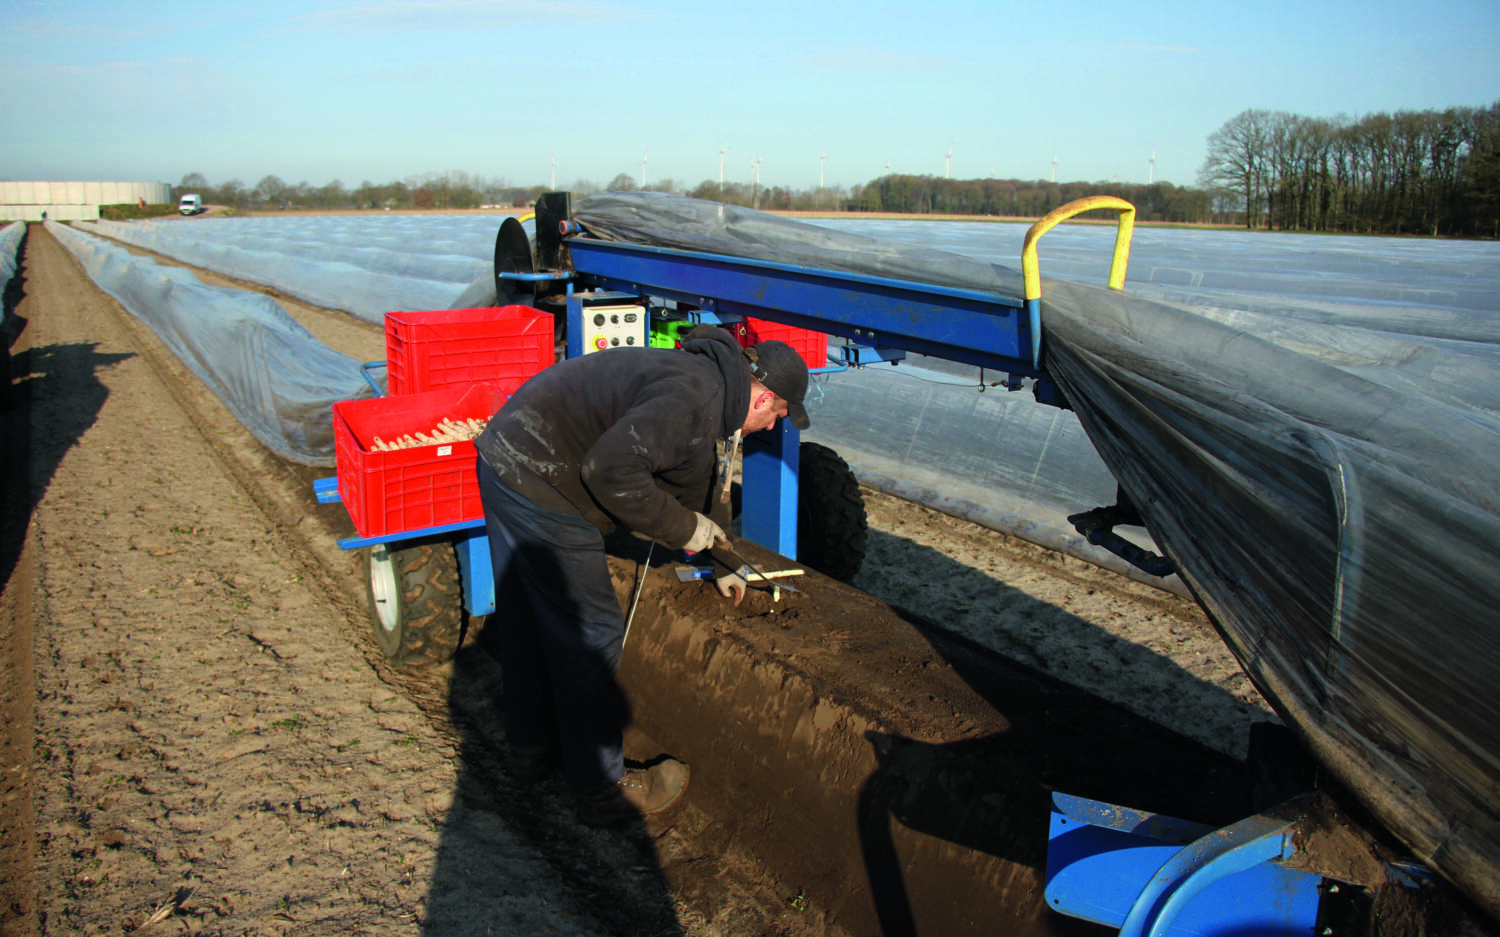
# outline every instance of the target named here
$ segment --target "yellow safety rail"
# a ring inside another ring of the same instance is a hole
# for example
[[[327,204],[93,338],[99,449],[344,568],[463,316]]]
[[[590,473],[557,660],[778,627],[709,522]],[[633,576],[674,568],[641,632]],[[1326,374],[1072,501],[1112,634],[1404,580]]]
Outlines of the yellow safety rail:
[[[1036,242],[1046,232],[1063,221],[1090,210],[1112,209],[1120,211],[1115,247],[1107,286],[1114,289],[1123,288],[1136,212],[1134,205],[1114,196],[1090,196],[1070,202],[1052,211],[1032,225],[1025,236],[1022,257],[1025,299],[1036,302],[1042,296]]]

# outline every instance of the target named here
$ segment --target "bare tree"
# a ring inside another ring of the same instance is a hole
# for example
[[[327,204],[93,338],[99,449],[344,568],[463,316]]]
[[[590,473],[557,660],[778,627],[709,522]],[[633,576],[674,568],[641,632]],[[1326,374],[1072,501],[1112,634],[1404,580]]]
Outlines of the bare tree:
[[[1500,237],[1500,101],[1487,108],[1469,110],[1464,114],[1460,162],[1460,178],[1462,215],[1465,233],[1489,237]]]
[[[323,209],[346,208],[350,203],[350,197],[340,180],[336,179],[316,190],[314,197]]]
[[[1226,188],[1240,194],[1244,207],[1246,227],[1258,227],[1261,218],[1267,171],[1266,162],[1272,116],[1270,112],[1252,109],[1241,112],[1209,136],[1207,156],[1199,175],[1200,184],[1213,188]]]
[[[218,204],[237,209],[244,207],[249,199],[242,181],[233,178],[205,196],[209,200]]]
[[[271,204],[276,207],[280,207],[285,199],[288,187],[286,183],[275,174],[264,176],[256,186],[252,193],[253,197],[259,201]]]

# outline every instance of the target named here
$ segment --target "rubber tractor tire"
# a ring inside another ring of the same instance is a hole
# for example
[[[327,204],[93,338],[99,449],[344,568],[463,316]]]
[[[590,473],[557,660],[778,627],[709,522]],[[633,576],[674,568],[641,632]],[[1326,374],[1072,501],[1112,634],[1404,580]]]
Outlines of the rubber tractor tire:
[[[814,443],[802,442],[799,449],[798,510],[798,558],[800,562],[830,577],[847,582],[858,574],[866,554],[868,527],[866,509],[857,479],[847,463],[833,449]]]
[[[399,669],[414,670],[441,664],[453,658],[461,642],[465,615],[457,553],[451,541],[441,540],[398,546],[381,543],[368,550],[368,589],[373,635],[382,652]]]

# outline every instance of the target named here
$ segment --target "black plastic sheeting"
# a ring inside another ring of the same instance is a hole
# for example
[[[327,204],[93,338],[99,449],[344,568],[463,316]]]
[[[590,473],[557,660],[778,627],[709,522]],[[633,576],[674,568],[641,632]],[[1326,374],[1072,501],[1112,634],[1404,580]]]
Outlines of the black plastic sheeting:
[[[1500,314],[1492,315],[1378,301],[1301,303],[1243,294],[1176,302],[1046,280],[1043,319],[1045,365],[1071,401],[1088,436],[1260,690],[1332,773],[1425,862],[1492,914],[1500,914],[1500,553]],[[911,251],[756,212],[655,193],[607,193],[577,202],[573,213],[592,236],[1019,295],[1017,271],[938,250]]]

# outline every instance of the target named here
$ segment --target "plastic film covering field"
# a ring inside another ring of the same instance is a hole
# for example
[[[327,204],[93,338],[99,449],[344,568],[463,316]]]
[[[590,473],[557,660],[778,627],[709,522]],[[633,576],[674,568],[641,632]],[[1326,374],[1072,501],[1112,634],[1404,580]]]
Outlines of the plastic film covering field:
[[[1054,280],[1043,281],[1044,362],[1072,402],[1083,428],[1252,678],[1332,772],[1423,859],[1492,913],[1500,913],[1500,670],[1500,382],[1500,312],[1420,305],[1401,284],[1383,295],[1364,282],[1359,303],[1252,293],[1241,288],[1219,293],[1196,283],[1159,285],[1154,299]],[[608,195],[582,200],[574,213],[594,234],[626,240],[1018,295],[1016,271],[927,248],[897,257],[865,238],[711,206],[695,212],[683,199]],[[1463,294],[1467,302],[1495,304],[1496,294],[1479,283]]]
[[[458,295],[477,279],[490,280],[495,219],[475,216],[456,228],[450,219],[448,237],[435,236],[432,228],[408,217],[387,218],[378,236],[372,236],[363,218],[313,217],[309,218],[244,218],[125,222],[100,221],[81,228],[246,281],[271,286],[308,303],[344,310],[378,324],[389,311],[455,308]]]
[[[255,293],[203,285],[188,269],[161,266],[68,226],[49,221],[46,228],[79,260],[93,281],[149,326],[165,345],[198,377],[263,444],[285,458],[313,465],[334,465],[332,404],[338,400],[370,396],[373,390],[360,376],[360,362],[321,343],[271,298]]]
[[[25,233],[25,224],[21,222],[13,222],[0,229],[0,291],[7,287],[17,268],[17,257],[21,240]]]

